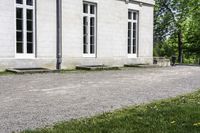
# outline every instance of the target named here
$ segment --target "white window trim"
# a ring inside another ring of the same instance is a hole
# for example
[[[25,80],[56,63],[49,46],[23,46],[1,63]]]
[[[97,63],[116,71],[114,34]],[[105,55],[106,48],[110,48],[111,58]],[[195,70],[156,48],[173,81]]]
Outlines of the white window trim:
[[[83,54],[83,57],[90,58],[95,58],[96,56],[96,54]]]
[[[137,56],[137,52],[136,54],[128,54],[128,58],[139,58]]]
[[[133,53],[133,38],[132,40],[133,36],[133,29],[132,28],[134,27],[131,27],[131,53],[129,53],[127,54],[128,58],[138,58],[138,49],[139,45],[138,47],[139,43],[139,40],[138,42],[139,38],[139,33],[138,35],[139,31],[139,23],[138,25],[139,21],[139,12],[138,11],[129,9],[128,12],[131,11],[133,14],[133,12],[137,13],[137,17],[136,20],[130,19],[132,20],[128,19],[128,22],[131,22],[131,25],[133,25],[133,23],[136,23],[136,53]],[[128,42],[127,43],[128,45]]]
[[[88,23],[89,24],[88,27],[88,36],[89,34],[88,39],[88,46],[87,50],[88,48],[88,53],[83,53],[82,56],[88,58],[95,58],[97,55],[96,56],[97,52],[97,3],[88,2],[84,1],[83,4],[94,5],[95,10],[93,11],[96,13],[92,14],[89,13],[90,11],[90,5],[88,8],[88,13],[85,13],[83,11],[83,16],[81,17],[86,17],[90,18],[93,17],[95,18],[94,22],[95,20],[94,31],[95,29],[94,36],[94,52],[92,55],[90,52],[90,19],[87,20],[89,20]],[[82,45],[83,49],[84,49],[84,48]]]
[[[18,4],[17,5],[16,0],[14,0],[15,10],[14,14],[15,18],[15,24],[14,22],[15,26],[15,58],[22,59],[34,59],[36,58],[35,53],[36,53],[35,50],[35,31],[36,33],[35,26],[35,0],[33,0],[33,4],[32,6],[26,5],[26,0],[23,0],[23,4]],[[25,53],[17,53],[17,47],[16,42],[17,44],[16,35],[16,30],[17,32],[16,25],[16,12],[17,8],[22,8],[23,10],[23,52]],[[33,10],[33,53],[27,53],[27,34],[26,15],[26,13],[27,15],[26,10],[29,9]]]

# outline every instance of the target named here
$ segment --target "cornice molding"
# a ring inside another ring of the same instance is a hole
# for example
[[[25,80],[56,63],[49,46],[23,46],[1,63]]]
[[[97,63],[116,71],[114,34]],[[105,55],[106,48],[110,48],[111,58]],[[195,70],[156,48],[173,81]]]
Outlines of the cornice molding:
[[[147,0],[124,0],[126,4],[131,3],[139,3],[141,5],[145,4],[146,5],[154,6],[155,5],[155,1],[153,0],[151,1],[153,2],[147,2]]]

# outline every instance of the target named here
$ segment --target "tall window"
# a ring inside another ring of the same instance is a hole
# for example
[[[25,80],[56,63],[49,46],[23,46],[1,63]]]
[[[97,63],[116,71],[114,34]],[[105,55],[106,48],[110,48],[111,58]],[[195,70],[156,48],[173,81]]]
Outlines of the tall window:
[[[95,57],[96,49],[96,4],[88,3],[84,2],[83,5],[83,52],[84,56],[93,57]]]
[[[128,55],[130,55],[130,57],[137,57],[137,53],[138,41],[138,12],[136,11],[130,11],[132,10],[128,11]]]
[[[34,28],[35,30],[34,21],[34,0],[16,0],[16,55],[20,57],[34,57]]]

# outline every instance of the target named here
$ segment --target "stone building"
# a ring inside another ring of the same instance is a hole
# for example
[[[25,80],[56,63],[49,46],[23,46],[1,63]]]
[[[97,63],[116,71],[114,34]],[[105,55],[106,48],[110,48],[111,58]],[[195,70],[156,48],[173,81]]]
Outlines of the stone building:
[[[47,67],[55,69],[58,62],[61,63],[62,68],[73,68],[77,65],[97,65],[102,64],[114,66],[123,66],[124,64],[153,63],[153,12],[154,0],[85,0],[32,0],[0,0],[0,69],[11,68]]]

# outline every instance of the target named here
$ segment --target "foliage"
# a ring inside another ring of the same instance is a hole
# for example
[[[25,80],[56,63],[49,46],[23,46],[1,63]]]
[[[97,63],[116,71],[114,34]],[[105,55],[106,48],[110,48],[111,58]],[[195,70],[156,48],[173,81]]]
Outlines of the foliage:
[[[175,55],[177,51],[177,47],[175,43],[173,41],[169,40],[167,40],[167,41],[163,43],[160,45],[159,44],[154,47],[154,56],[157,57],[161,57],[159,56],[169,58],[174,55]]]
[[[186,39],[188,42],[189,48],[188,46],[188,51],[189,51],[196,54],[196,55],[200,56],[200,1],[195,0],[197,1],[193,3],[191,2],[189,3],[190,7],[194,7],[192,8],[191,9],[190,15],[191,13],[191,15],[188,21],[189,21],[188,23],[188,27],[186,31]]]
[[[163,53],[165,54],[164,56],[170,56],[172,52],[169,52],[169,48],[172,48],[171,45],[177,45],[174,48],[173,52],[177,51],[176,52],[175,54],[179,56],[179,61],[182,62],[182,57],[186,58],[185,59],[185,63],[188,60],[192,60],[189,58],[195,58],[193,57],[199,58],[200,56],[200,23],[200,1],[198,0],[189,0],[191,1],[185,0],[156,0],[154,20],[154,53],[160,53],[159,51],[165,51],[163,52],[157,56],[163,56]],[[158,47],[164,49],[159,50]]]

